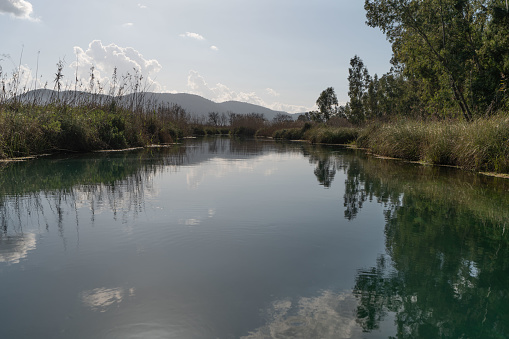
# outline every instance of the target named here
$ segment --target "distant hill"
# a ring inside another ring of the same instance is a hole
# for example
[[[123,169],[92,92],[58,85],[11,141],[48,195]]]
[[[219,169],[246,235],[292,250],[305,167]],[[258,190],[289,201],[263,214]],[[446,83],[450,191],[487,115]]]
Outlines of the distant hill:
[[[229,101],[217,103],[197,95],[185,93],[179,93],[175,94],[169,93],[155,93],[147,92],[141,94],[146,103],[155,104],[176,104],[185,109],[187,113],[197,116],[208,116],[209,112],[226,113],[231,112],[239,114],[259,113],[264,115],[267,120],[271,120],[278,114],[285,114],[294,117],[294,115],[281,111],[275,111],[265,107],[248,103],[235,101]],[[44,103],[58,96],[62,99],[69,100],[78,97],[82,99],[93,95],[85,92],[63,91],[58,94],[54,90],[40,89],[26,93],[21,96],[27,100],[32,100],[36,98],[38,102]],[[110,97],[107,95],[94,95],[94,100],[107,101]],[[133,99],[133,94],[129,94],[122,97],[121,100],[128,102]]]

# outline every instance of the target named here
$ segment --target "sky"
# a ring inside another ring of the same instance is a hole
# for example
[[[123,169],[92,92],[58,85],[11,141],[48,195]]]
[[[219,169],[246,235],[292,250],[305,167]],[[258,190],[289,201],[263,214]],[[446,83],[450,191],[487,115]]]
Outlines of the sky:
[[[316,99],[325,88],[333,87],[341,104],[348,101],[348,71],[350,59],[357,55],[363,60],[371,75],[387,73],[390,69],[391,47],[380,30],[366,26],[363,0],[179,0],[0,0],[0,63],[4,78],[8,81],[16,70],[20,70],[22,81],[27,88],[42,87],[46,82],[48,88],[53,88],[57,64],[62,61],[65,86],[74,88],[76,75],[84,87],[90,85],[90,68],[94,66],[94,77],[105,89],[110,82],[115,66],[119,78],[141,74],[144,88],[153,92],[192,93],[217,102],[232,100],[247,102],[291,113],[304,112],[315,108]]]

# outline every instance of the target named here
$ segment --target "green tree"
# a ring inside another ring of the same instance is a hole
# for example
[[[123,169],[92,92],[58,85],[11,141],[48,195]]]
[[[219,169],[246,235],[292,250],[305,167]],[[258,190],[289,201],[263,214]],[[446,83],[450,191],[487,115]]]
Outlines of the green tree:
[[[333,116],[337,114],[338,106],[338,100],[333,87],[329,87],[322,92],[316,102],[317,107],[318,106],[319,110],[310,112],[309,113],[311,120],[319,122],[326,122]]]
[[[497,60],[494,54],[502,56],[507,49],[506,38],[508,34],[507,11],[501,0],[365,0],[365,6],[368,26],[379,28],[385,33],[393,48],[393,64],[400,66],[405,77],[419,80],[419,92],[421,99],[432,113],[449,112],[457,108],[466,120],[471,120],[476,113],[492,112],[498,102],[500,81],[505,74],[502,60]],[[496,12],[505,14],[497,17]]]
[[[366,118],[366,112],[365,105],[367,97],[366,91],[371,80],[368,71],[363,62],[356,54],[350,61],[349,76],[348,75],[349,89],[348,94],[350,99],[347,119],[353,123],[362,123]]]

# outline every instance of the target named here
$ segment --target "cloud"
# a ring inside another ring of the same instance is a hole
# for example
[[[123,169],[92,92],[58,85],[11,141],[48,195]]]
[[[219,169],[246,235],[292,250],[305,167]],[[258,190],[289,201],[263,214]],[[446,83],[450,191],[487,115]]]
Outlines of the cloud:
[[[31,3],[27,1],[23,0],[0,0],[0,13],[10,14],[16,18],[25,19],[36,21],[38,21],[32,17],[33,7]]]
[[[147,6],[140,3],[139,2],[138,7],[141,9],[147,9],[148,7]]]
[[[214,86],[210,86],[205,80],[197,71],[191,70],[188,76],[188,87],[191,93],[203,96],[217,102],[232,101],[242,101],[260,105],[264,104],[263,100],[257,96],[254,92],[249,93],[241,92],[237,93],[229,88],[224,84],[218,83]]]
[[[121,26],[126,27],[130,27],[134,26],[134,23],[128,22],[129,23],[125,23]]]
[[[187,33],[180,34],[180,36],[185,38],[189,38],[202,41],[203,40],[205,40],[205,38],[201,35],[197,33],[189,32],[185,32]]]
[[[274,90],[270,88],[266,88],[266,91],[270,96],[277,97],[281,95]]]
[[[41,78],[36,79],[33,70],[27,65],[21,64],[23,65],[16,66],[8,72],[3,73],[6,74],[11,73],[11,77],[4,77],[4,85],[7,92],[12,93],[20,94],[36,88],[40,88],[44,86]],[[53,84],[47,84],[45,85],[51,87]],[[5,55],[6,57],[11,58],[9,56]]]
[[[77,61],[75,61],[69,66],[74,70],[78,69],[78,79],[90,79],[90,68],[94,67],[94,77],[101,82],[104,87],[109,81],[109,76],[113,74],[116,67],[118,76],[136,75],[141,76],[142,74],[143,78],[153,91],[161,91],[161,86],[153,80],[153,76],[163,68],[158,61],[154,59],[147,59],[138,51],[131,47],[122,47],[115,44],[103,45],[100,40],[94,40],[89,45],[87,49],[85,50],[78,46],[74,46],[74,51]]]
[[[213,46],[210,47],[210,49],[214,51],[218,51],[220,49],[218,47],[213,45]]]
[[[293,105],[276,102],[269,103],[264,100],[255,92],[238,92],[231,89],[224,84],[218,83],[215,85],[209,85],[203,77],[196,70],[192,70],[189,72],[187,85],[189,92],[205,97],[216,102],[235,101],[245,102],[262,106],[278,111],[285,111],[291,113],[300,113],[311,110],[310,108],[303,106]],[[271,96],[278,93],[270,89],[266,89],[272,91]]]

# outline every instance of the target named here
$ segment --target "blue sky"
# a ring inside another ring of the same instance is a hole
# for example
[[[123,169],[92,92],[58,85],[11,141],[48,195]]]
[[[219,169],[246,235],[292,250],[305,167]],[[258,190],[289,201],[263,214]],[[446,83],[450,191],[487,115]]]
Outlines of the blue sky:
[[[32,84],[36,74],[41,86],[46,81],[51,89],[58,60],[64,61],[64,81],[74,84],[76,70],[83,83],[88,83],[91,65],[95,67],[94,76],[106,85],[115,65],[123,75],[136,69],[143,74],[150,90],[160,92],[185,92],[198,94],[215,101],[238,100],[262,105],[273,109],[291,112],[300,112],[312,109],[321,91],[330,86],[335,88],[339,101],[348,102],[348,74],[349,60],[355,55],[360,55],[371,74],[389,72],[391,52],[390,45],[381,32],[365,25],[364,0],[320,0],[308,1],[286,0],[185,0],[180,1],[162,0],[0,0],[0,63],[5,75],[18,67],[20,57],[25,83]]]

